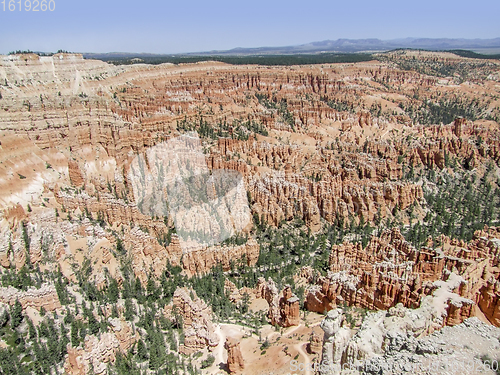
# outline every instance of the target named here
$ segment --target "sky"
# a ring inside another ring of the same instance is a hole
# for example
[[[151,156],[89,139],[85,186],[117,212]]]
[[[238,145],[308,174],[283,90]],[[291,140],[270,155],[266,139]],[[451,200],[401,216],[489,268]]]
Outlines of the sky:
[[[255,0],[251,1],[199,0],[167,1],[153,0],[51,0],[52,11],[26,11],[30,0],[0,0],[0,55],[16,50],[54,52],[60,49],[75,52],[115,52],[176,53],[231,49],[237,47],[288,46],[323,40],[372,38],[391,39],[410,37],[451,38],[500,38],[500,26],[498,19],[500,12],[500,0],[455,1],[443,0],[395,1],[391,0],[295,1]],[[16,11],[9,11],[9,2],[15,7]],[[19,1],[23,8],[19,12]],[[36,1],[31,0],[32,8]]]

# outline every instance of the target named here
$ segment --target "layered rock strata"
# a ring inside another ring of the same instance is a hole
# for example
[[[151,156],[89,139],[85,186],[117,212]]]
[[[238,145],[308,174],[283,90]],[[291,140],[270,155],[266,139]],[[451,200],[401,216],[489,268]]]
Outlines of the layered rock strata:
[[[454,302],[449,305],[445,324],[450,325],[458,324],[473,314],[472,304],[477,305],[494,325],[499,325],[497,303],[499,296],[496,286],[499,275],[497,268],[498,236],[496,228],[486,228],[485,231],[477,231],[473,240],[467,243],[442,236],[439,240],[439,246],[427,247],[417,250],[406,241],[397,228],[386,232],[379,237],[373,237],[365,249],[359,244],[346,243],[333,246],[330,255],[330,270],[327,276],[321,276],[307,289],[305,307],[311,311],[324,312],[343,305],[356,306],[364,308],[386,310],[399,303],[407,307],[415,308],[420,306],[423,298],[436,292],[441,284],[447,282],[452,272],[460,276],[453,289],[460,297],[470,301],[465,303]],[[304,269],[302,277],[312,280],[314,272]]]

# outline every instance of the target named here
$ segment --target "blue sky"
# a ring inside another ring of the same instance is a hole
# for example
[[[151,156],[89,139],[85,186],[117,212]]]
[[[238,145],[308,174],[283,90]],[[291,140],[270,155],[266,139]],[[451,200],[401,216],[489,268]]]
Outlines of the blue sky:
[[[82,52],[132,52],[175,53],[249,47],[293,45],[329,39],[348,38],[372,38],[389,39],[409,37],[489,38],[500,37],[500,0],[453,1],[445,0],[422,0],[413,2],[386,0],[309,1],[305,2],[292,1],[188,0],[182,1],[130,0],[55,0],[55,11],[37,12],[18,11],[18,0],[14,0],[16,5],[16,12],[7,11],[9,0],[0,0],[0,54],[15,50],[55,51],[59,49]],[[1,2],[6,1],[6,12]]]

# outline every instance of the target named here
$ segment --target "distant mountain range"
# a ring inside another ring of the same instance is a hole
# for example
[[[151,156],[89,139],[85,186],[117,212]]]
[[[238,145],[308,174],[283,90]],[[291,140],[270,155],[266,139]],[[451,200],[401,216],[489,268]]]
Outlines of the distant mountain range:
[[[274,55],[313,54],[326,52],[335,53],[378,52],[402,48],[433,50],[449,50],[464,49],[484,53],[500,53],[500,38],[488,39],[460,39],[438,38],[407,38],[388,40],[372,39],[347,39],[327,40],[292,46],[274,47],[242,48],[236,48],[228,50],[216,50],[210,51],[179,54],[175,54],[177,56],[199,56],[222,55],[242,56],[251,55]],[[85,58],[125,58],[133,56],[136,57],[173,56],[174,54],[125,53],[84,53]]]
[[[286,54],[309,53],[334,52],[344,53],[386,51],[401,48],[423,49],[430,50],[444,50],[459,49],[478,50],[482,52],[489,50],[496,53],[500,48],[500,38],[490,39],[453,39],[441,38],[437,39],[429,38],[405,38],[403,39],[386,40],[374,39],[346,39],[328,40],[293,46],[275,47],[243,48],[239,48],[223,51],[211,51],[193,54],[200,55],[211,55],[215,54],[228,55],[245,55],[268,54]]]

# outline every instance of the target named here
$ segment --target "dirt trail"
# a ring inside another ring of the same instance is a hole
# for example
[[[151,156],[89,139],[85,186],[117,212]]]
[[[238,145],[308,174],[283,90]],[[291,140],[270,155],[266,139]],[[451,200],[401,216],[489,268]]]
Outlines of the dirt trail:
[[[290,335],[300,328],[304,326],[301,322],[298,326],[295,326],[289,330],[285,332],[285,333],[281,336],[286,337]]]
[[[219,337],[219,343],[215,349],[214,350],[212,354],[215,358],[214,364],[211,366],[210,370],[210,374],[219,374],[220,370],[219,365],[224,362],[224,346],[226,338],[226,337],[225,333],[221,330],[221,326],[219,323],[214,330],[215,334]]]
[[[298,342],[300,343],[294,345],[295,348],[303,358],[304,359],[303,364],[305,365],[305,369],[304,374],[307,375],[311,375],[310,367],[311,361],[308,354],[303,350],[303,345],[308,343],[306,342]]]

